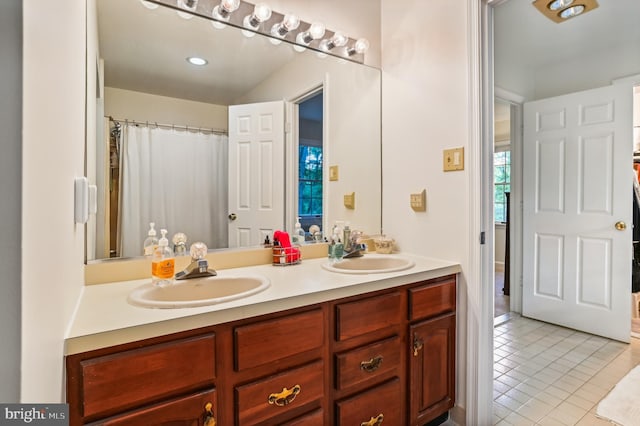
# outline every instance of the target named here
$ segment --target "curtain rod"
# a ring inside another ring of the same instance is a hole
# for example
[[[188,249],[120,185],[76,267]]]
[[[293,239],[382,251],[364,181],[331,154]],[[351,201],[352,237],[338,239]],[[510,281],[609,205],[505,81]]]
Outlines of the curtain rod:
[[[196,131],[202,133],[210,133],[223,135],[227,135],[228,133],[226,130],[210,128],[206,128],[184,125],[164,124],[155,122],[131,120],[127,119],[118,119],[108,116],[109,120],[117,123],[122,122],[136,125],[153,126],[157,128],[162,128],[175,129],[189,131]]]

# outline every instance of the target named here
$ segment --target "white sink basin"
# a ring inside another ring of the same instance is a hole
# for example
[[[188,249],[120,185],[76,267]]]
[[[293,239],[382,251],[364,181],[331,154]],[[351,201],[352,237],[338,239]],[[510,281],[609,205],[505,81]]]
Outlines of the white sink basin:
[[[176,281],[174,285],[163,287],[156,287],[151,282],[135,289],[129,294],[128,302],[133,305],[150,308],[182,308],[206,306],[230,301],[250,296],[267,289],[271,284],[266,277],[259,276],[244,275],[240,276],[217,276]]]
[[[321,266],[325,269],[334,272],[352,274],[366,274],[394,272],[409,269],[415,265],[413,261],[399,256],[387,255],[366,254],[361,257],[343,259],[335,263],[326,263]]]

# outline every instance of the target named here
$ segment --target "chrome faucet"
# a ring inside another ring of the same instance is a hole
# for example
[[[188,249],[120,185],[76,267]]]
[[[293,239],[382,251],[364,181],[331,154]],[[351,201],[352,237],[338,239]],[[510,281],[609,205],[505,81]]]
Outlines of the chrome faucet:
[[[349,258],[362,257],[366,247],[364,244],[357,243],[358,239],[362,236],[362,232],[358,231],[351,231],[349,235],[345,240],[344,245],[344,251],[343,258]]]
[[[182,280],[205,277],[217,275],[216,271],[208,268],[208,262],[205,257],[207,253],[207,246],[201,242],[196,242],[191,245],[190,250],[192,261],[183,271],[176,273],[175,278],[177,280]]]

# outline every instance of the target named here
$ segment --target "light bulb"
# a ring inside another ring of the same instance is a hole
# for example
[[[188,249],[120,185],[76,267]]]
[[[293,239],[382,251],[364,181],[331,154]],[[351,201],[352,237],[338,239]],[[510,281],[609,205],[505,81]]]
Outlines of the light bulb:
[[[576,5],[563,10],[560,14],[561,19],[568,19],[572,17],[576,16],[582,13],[585,9],[586,8],[582,5]]]
[[[214,7],[212,14],[214,20],[211,22],[214,28],[221,29],[225,28],[226,24],[223,22],[228,22],[230,18],[230,14],[237,10],[240,5],[240,0],[221,0],[220,4]]]
[[[312,39],[319,39],[323,37],[325,33],[326,29],[325,25],[319,22],[314,22],[316,23],[312,23],[308,31]]]
[[[198,0],[179,0],[178,2],[178,6],[183,9],[192,12],[196,11]],[[177,13],[181,18],[186,19],[192,19],[194,15],[190,13],[179,11],[177,11]]]
[[[553,11],[559,10],[564,8],[568,6],[573,3],[574,0],[555,0],[549,4],[548,8]]]
[[[282,22],[274,24],[272,27],[270,32],[273,37],[283,38],[291,31],[297,29],[300,23],[299,19],[296,15],[286,14]],[[279,44],[281,40],[275,39],[269,39],[274,44]]]
[[[348,56],[351,56],[355,54],[363,54],[369,49],[370,45],[369,41],[366,39],[362,38],[357,40],[353,46],[349,47],[346,48],[346,52]]]
[[[140,0],[141,4],[147,8],[151,10],[153,10],[159,7],[159,5],[158,4],[143,0]]]
[[[259,3],[255,5],[254,10],[252,14],[245,17],[243,21],[243,26],[248,29],[252,31],[242,30],[243,34],[247,37],[252,37],[256,35],[253,31],[256,31],[261,23],[267,21],[271,16],[271,8],[267,5],[263,3]]]
[[[307,46],[313,41],[322,38],[325,32],[325,25],[319,22],[316,22],[311,24],[308,30],[300,33],[296,37],[296,45],[294,45],[294,49],[299,52],[303,52],[307,49],[303,46]]]
[[[329,39],[322,40],[319,46],[321,50],[327,52],[331,50],[336,47],[341,47],[345,45],[348,41],[348,37],[341,32],[340,31],[336,31],[333,36]]]

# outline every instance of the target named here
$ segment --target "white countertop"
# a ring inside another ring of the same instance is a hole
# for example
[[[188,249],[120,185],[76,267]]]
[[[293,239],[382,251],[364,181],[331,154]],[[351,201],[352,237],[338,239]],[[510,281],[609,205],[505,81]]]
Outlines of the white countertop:
[[[413,268],[397,272],[368,274],[346,274],[327,271],[321,267],[327,258],[304,260],[299,264],[285,267],[265,265],[237,268],[217,271],[219,276],[234,276],[246,274],[265,276],[271,281],[270,287],[260,293],[233,301],[203,307],[172,309],[154,309],[132,306],[127,301],[127,296],[133,289],[151,281],[147,279],[85,286],[68,332],[65,348],[66,355],[222,323],[289,309],[397,286],[460,272],[460,265],[454,262],[421,257],[403,253],[394,254],[415,261]]]

